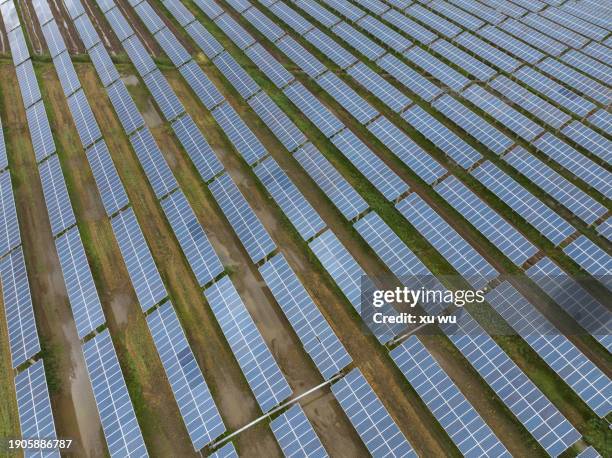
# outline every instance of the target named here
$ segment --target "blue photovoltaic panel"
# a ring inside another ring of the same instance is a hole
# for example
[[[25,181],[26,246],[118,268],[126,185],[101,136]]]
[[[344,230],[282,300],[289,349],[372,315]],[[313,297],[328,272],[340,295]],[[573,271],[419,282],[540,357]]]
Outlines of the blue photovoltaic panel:
[[[430,49],[434,51],[480,80],[485,81],[496,75],[497,73],[494,69],[462,50],[447,41],[443,39],[439,39],[432,44]]]
[[[416,336],[413,335],[390,353],[395,363],[440,424],[444,428],[463,456],[480,456],[511,457],[509,453],[493,432],[455,384]]]
[[[366,57],[371,60],[376,60],[386,53],[385,49],[380,46],[350,25],[345,22],[341,22],[332,28],[331,30],[334,34]]]
[[[280,167],[272,157],[268,157],[257,165],[253,170],[264,186],[300,235],[306,241],[312,238],[326,227],[325,223],[284,171]]]
[[[79,35],[84,45],[86,50],[90,49],[95,45],[100,42],[100,38],[87,14],[83,14],[73,21]]]
[[[251,107],[285,147],[290,152],[295,150],[307,141],[306,137],[270,97],[262,91],[247,101]]]
[[[91,168],[107,214],[109,216],[115,213],[129,204],[129,201],[122,183],[118,175],[114,164],[111,158],[106,144],[103,140],[95,144],[85,152]]]
[[[148,128],[144,128],[136,132],[130,136],[130,141],[138,158],[140,163],[144,170],[149,182],[153,189],[158,199],[169,193],[178,187],[176,180],[165,159]]]
[[[385,117],[380,117],[367,126],[369,131],[375,136],[409,168],[428,184],[432,183],[446,174],[447,170],[442,166],[432,157]]]
[[[296,106],[328,139],[344,128],[344,124],[326,107],[307,89],[300,82],[294,82],[283,90],[285,94]]]
[[[370,15],[366,15],[356,22],[359,26],[371,35],[375,37],[386,47],[399,53],[403,51],[412,45],[412,42],[401,34],[395,31]]]
[[[612,389],[612,384],[609,378],[582,353],[531,304],[513,287],[506,281],[485,295],[486,299],[495,309],[533,349],[578,395],[597,415],[603,418],[612,410],[612,401],[609,395]]]
[[[229,442],[214,453],[208,456],[210,457],[207,458],[238,458],[238,455],[232,443],[230,442]]]
[[[270,426],[282,450],[285,457],[296,457],[323,458],[328,456],[324,448],[310,423],[300,405],[296,404],[284,413],[271,421]]]
[[[79,232],[77,227],[74,227],[56,239],[56,247],[71,307],[79,338],[83,338],[105,323],[105,319],[97,292]]]
[[[39,164],[39,172],[53,236],[55,236],[75,224],[75,218],[60,165],[59,159],[56,155]]]
[[[405,10],[406,13],[421,22],[425,24],[434,30],[438,31],[447,38],[451,38],[458,34],[461,30],[461,28],[453,24],[447,20],[418,4],[414,4]]]
[[[469,84],[470,80],[463,75],[418,46],[414,46],[402,54],[415,65],[431,75],[452,90],[459,92]]]
[[[299,0],[295,2],[296,6],[297,6],[324,26],[324,27],[329,28],[341,21],[339,17],[329,11],[322,6],[316,3],[308,1],[303,0]]]
[[[585,236],[586,235],[582,235],[562,250],[587,272],[601,282],[607,287],[612,290],[612,280],[609,275],[612,271],[612,257],[605,251]]]
[[[612,314],[609,310],[586,291],[577,281],[555,264],[546,256],[526,271],[528,276],[589,333],[605,347],[608,351],[612,351]]]
[[[340,151],[368,180],[387,200],[392,201],[410,189],[407,184],[351,131],[346,129],[332,138],[332,142]]]
[[[32,144],[37,161],[41,161],[48,156],[54,153],[56,149],[55,146],[45,109],[43,101],[39,99],[39,101],[27,109],[26,113]]]
[[[610,217],[609,217],[596,228],[598,229],[596,229],[598,233],[609,241],[612,241],[612,216]]]
[[[562,205],[569,209],[573,214],[584,221],[589,225],[593,223],[608,211],[605,207],[544,163],[521,147],[516,147],[509,153],[503,157],[506,162],[516,169]]]
[[[113,7],[111,9],[105,12],[105,16],[110,25],[120,42],[122,42],[134,34],[134,30],[132,28],[128,23],[126,19],[118,7]],[[97,0],[100,1],[107,1],[105,0]],[[109,3],[115,3],[110,1],[109,1]]]
[[[258,9],[253,7],[249,9],[242,14],[244,18],[260,32],[260,33],[273,42],[282,37],[286,33],[281,28]]]
[[[484,41],[467,31],[464,31],[453,40],[465,49],[479,57],[486,62],[506,72],[511,73],[518,68],[522,64],[517,60],[506,53]]]
[[[167,294],[161,278],[132,208],[128,208],[112,218],[111,223],[132,283],[142,310],[145,312],[165,298]]]
[[[457,325],[442,325],[444,332],[490,387],[550,456],[558,456],[581,438],[580,434],[546,397],[541,392],[537,387],[503,351],[478,323],[472,318],[466,310],[462,310],[457,318]]]
[[[601,456],[595,449],[593,446],[590,446],[586,448],[575,457],[577,458],[600,458]]]
[[[389,10],[390,7],[384,3],[378,0],[357,0],[355,1],[366,9],[378,16],[382,15],[385,11]]]
[[[594,42],[591,42],[581,50],[584,53],[595,59],[597,59],[602,62],[612,67],[612,57],[609,52],[609,48],[602,44]]]
[[[449,0],[449,2],[462,8],[472,14],[487,22],[494,24],[498,24],[506,18],[506,15],[502,13],[503,7],[498,0],[496,7],[489,7],[473,0]],[[454,11],[460,11],[459,9]]]
[[[43,362],[40,360],[18,374],[14,379],[19,417],[21,437],[31,439],[42,439],[46,440],[57,439]],[[59,458],[61,453],[56,449],[28,449],[24,456],[31,457]]]
[[[64,0],[64,4],[69,14],[72,19],[76,18],[81,15],[86,12],[85,11],[80,0]]]
[[[133,132],[141,127],[145,124],[143,117],[136,106],[125,85],[121,79],[114,82],[114,83],[107,87],[107,92],[113,106],[126,134],[129,135]]]
[[[468,169],[482,158],[482,155],[453,132],[424,110],[419,105],[414,105],[402,114],[402,118],[423,135],[426,139],[430,141],[439,148],[448,156],[464,169]]]
[[[377,116],[380,113],[374,108],[363,98],[335,74],[330,71],[320,76],[317,80],[317,83],[337,101],[342,106],[362,124],[366,124]]]
[[[222,8],[216,3],[211,1],[197,1],[196,3],[201,10],[211,19],[213,20],[224,12]],[[175,0],[169,0],[172,1],[177,1]]]
[[[177,68],[191,59],[190,55],[184,47],[178,40],[174,34],[166,27],[154,34],[154,38]]]
[[[225,100],[223,96],[203,72],[196,62],[192,60],[181,66],[179,71],[199,99],[209,111],[211,110]]]
[[[391,9],[382,14],[381,18],[385,20],[399,29],[407,35],[413,38],[417,41],[427,46],[437,39],[437,35],[404,14],[404,13]]]
[[[6,146],[4,137],[2,129],[2,123],[0,118],[0,170],[3,170],[8,167],[8,161],[6,151]]]
[[[16,67],[16,73],[24,107],[27,108],[42,98],[32,63],[33,62],[29,59],[22,64]]]
[[[418,457],[416,453],[375,393],[359,369],[354,369],[344,377],[332,385],[332,391],[371,454],[377,457]]]
[[[210,146],[207,142],[199,129],[188,114],[176,120],[172,123],[172,127],[179,141],[189,156],[202,178],[205,182],[210,180],[216,175],[223,171],[223,166]]]
[[[323,2],[329,6],[334,9],[340,14],[348,19],[352,22],[355,22],[366,14],[364,11],[346,0],[323,0]]]
[[[612,164],[612,142],[583,124],[582,122],[574,120],[562,129],[562,133],[570,139],[582,147],[587,151],[597,156],[605,161],[609,164]]]
[[[252,318],[229,278],[226,276],[204,291],[207,300],[228,342],[257,401],[263,412],[267,412],[291,395],[292,391],[255,324]]]
[[[226,50],[213,59],[214,64],[244,99],[247,99],[262,89],[258,85],[253,79]]]
[[[185,110],[175,93],[168,83],[166,79],[159,70],[156,69],[144,77],[144,81],[157,104],[165,119],[169,121],[181,115]]]
[[[606,29],[599,27],[587,21],[581,19],[573,15],[556,8],[546,8],[541,14],[546,17],[547,17],[553,21],[596,41],[602,41],[609,33]]]
[[[538,252],[537,248],[510,224],[454,176],[450,176],[434,188],[443,198],[475,227],[494,245],[516,265],[520,266]]]
[[[271,12],[284,22],[299,35],[303,35],[315,26],[305,19],[284,3],[280,2],[277,2],[269,8]]]
[[[23,32],[21,27],[13,30],[7,34],[8,36],[9,44],[13,60],[14,66],[17,66],[26,60],[30,57],[29,53]]]
[[[229,0],[228,2],[237,12],[242,13],[251,6],[251,3],[247,0]]]
[[[313,78],[315,78],[328,69],[309,52],[299,44],[290,36],[286,35],[276,43],[276,46],[291,60],[308,75]]]
[[[475,288],[482,288],[490,281],[498,276],[497,270],[487,262],[485,258],[479,253],[467,242],[421,198],[417,194],[413,193],[398,203],[396,207],[400,212],[459,273]]]
[[[80,89],[68,98],[68,104],[78,133],[83,147],[85,149],[96,141],[102,136],[92,111],[90,107],[84,92]]]
[[[242,50],[244,50],[250,46],[255,42],[254,38],[228,14],[224,14],[215,19],[215,22],[219,27],[235,45]]]
[[[148,325],[184,422],[195,450],[199,450],[225,432],[225,427],[206,382],[190,347],[172,304],[168,301],[146,317]]]
[[[193,40],[209,59],[212,59],[216,56],[224,51],[224,49],[220,43],[211,35],[209,31],[205,29],[203,25],[196,21],[185,27],[185,29]],[[178,2],[172,2],[182,6],[182,3]]]
[[[308,174],[344,216],[346,219],[351,220],[368,209],[368,204],[321,153],[310,143],[308,143],[293,154],[296,159]]]
[[[276,249],[276,245],[229,175],[225,173],[213,181],[209,186],[213,195],[253,262],[257,263]]]
[[[52,58],[66,50],[65,44],[55,20],[47,23],[41,28],[43,33],[44,39],[46,43],[49,53]]]
[[[14,4],[12,0],[7,2],[3,2],[0,8],[0,12],[2,16],[4,23],[6,32],[9,32],[18,27],[20,27],[20,22],[18,14]]]
[[[600,109],[587,118],[588,122],[589,122],[594,126],[611,135],[612,135],[612,115],[608,111],[604,109]]]
[[[181,191],[177,190],[162,200],[161,205],[168,219],[193,272],[200,286],[204,286],[224,271],[222,264],[214,250],[187,200]]]
[[[8,331],[8,340],[13,368],[18,367],[40,351],[40,346],[30,292],[29,282],[22,249],[21,246],[0,261],[0,278],[5,315]]]
[[[356,62],[357,60],[354,56],[332,39],[318,29],[315,28],[303,36],[304,38],[338,66],[342,69],[345,69]]]
[[[504,172],[492,163],[487,161],[472,171],[471,175],[492,192],[554,244],[558,245],[575,232],[574,228],[566,221]]]
[[[105,13],[116,6],[114,0],[96,0],[96,2],[103,13]]]
[[[356,81],[394,111],[399,112],[401,111],[412,103],[410,99],[386,80],[373,70],[363,63],[360,62],[346,70],[347,72]]]
[[[182,27],[186,27],[188,25],[194,25],[195,18],[191,12],[178,0],[167,0],[163,2],[165,7],[169,10],[172,15]]]
[[[410,91],[416,94],[424,100],[430,102],[435,98],[442,94],[442,90],[422,75],[414,70],[391,54],[387,54],[377,61],[377,65],[386,71],[405,87]]]
[[[110,57],[103,44],[101,42],[89,50],[89,55],[102,83],[105,87],[109,85],[115,80],[119,79],[119,75]]]
[[[156,64],[150,56],[137,36],[135,35],[125,40],[122,44],[131,62],[132,62],[140,76],[143,77],[152,71],[156,69]]]
[[[68,97],[80,88],[80,82],[70,58],[68,51],[65,51],[53,58],[53,62],[57,72],[65,97]]]
[[[94,395],[107,444],[108,450],[111,457],[144,457],[148,455],[117,357],[108,329],[102,332],[83,344],[82,348]]]
[[[11,181],[10,171],[0,172],[0,256],[3,256],[21,243],[20,233]]]
[[[238,152],[250,166],[268,154],[263,145],[227,101],[216,107],[212,112],[213,116],[225,133]]]
[[[584,36],[566,28],[561,25],[546,18],[541,15],[532,12],[522,17],[520,21],[542,32],[569,46],[577,49],[582,48],[589,40]]]
[[[430,3],[429,7],[435,11],[459,24],[464,28],[471,30],[476,30],[483,26],[484,22],[470,14],[442,0],[436,0]]]
[[[499,25],[502,29],[547,54],[557,57],[565,51],[567,50],[567,46],[549,37],[537,29],[532,28],[516,20],[508,19]]]
[[[324,379],[328,380],[349,364],[352,359],[325,318],[319,310],[295,273],[291,268],[282,254],[277,254],[259,268],[263,278],[300,340],[305,350],[312,359]]]
[[[134,9],[149,31],[150,33],[154,34],[166,26],[163,21],[157,13],[147,1],[141,1],[134,8]]]
[[[293,81],[295,79],[292,74],[285,69],[275,58],[258,43],[245,51],[245,53],[255,64],[278,88],[282,88]]]
[[[504,50],[514,55],[527,63],[534,64],[542,59],[545,55],[539,51],[504,32],[499,28],[488,25],[479,30],[477,33],[482,37]]]

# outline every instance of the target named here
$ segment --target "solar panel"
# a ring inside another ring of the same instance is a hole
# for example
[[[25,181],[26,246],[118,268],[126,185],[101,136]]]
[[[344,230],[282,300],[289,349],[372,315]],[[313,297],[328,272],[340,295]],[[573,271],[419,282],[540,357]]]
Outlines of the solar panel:
[[[203,72],[196,62],[192,60],[181,66],[179,71],[185,80],[205,107],[210,110],[224,101],[225,99],[215,86]]]
[[[581,50],[584,53],[595,59],[596,59],[612,67],[612,58],[609,54],[609,48],[599,43],[595,42],[591,42]]]
[[[431,44],[435,40],[437,39],[437,35],[399,11],[391,9],[381,15],[381,18],[393,25],[409,36],[421,43],[427,45]]]
[[[479,108],[484,111],[502,125],[506,127],[523,139],[530,142],[544,131],[543,128],[505,103],[494,95],[477,85],[472,85],[463,92],[463,97],[470,102]]]
[[[382,15],[386,11],[390,9],[390,7],[384,3],[378,0],[356,0],[356,4],[357,3],[376,15]]]
[[[32,3],[33,8],[38,18],[40,26],[45,24],[54,18],[53,13],[52,13],[48,3],[46,0],[33,0]]]
[[[368,209],[368,205],[365,201],[323,155],[310,143],[308,143],[293,154],[296,159],[308,174],[344,216],[347,220],[351,220]]]
[[[326,4],[348,19],[352,22],[356,22],[359,18],[363,17],[366,13],[362,10],[348,1],[349,0],[322,0],[322,2]]]
[[[263,35],[271,41],[274,42],[286,34],[281,28],[258,9],[254,7],[242,13],[243,17]]]
[[[423,70],[431,75],[443,84],[455,91],[460,91],[470,83],[469,79],[463,75],[418,46],[414,46],[403,53],[404,57]]]
[[[69,97],[68,98],[68,104],[81,142],[84,149],[86,148],[98,140],[102,136],[95,118],[92,112],[84,92],[80,89]]]
[[[252,318],[233,285],[229,277],[225,276],[203,292],[223,332],[262,411],[267,412],[291,395],[292,391],[255,324]]]
[[[446,174],[447,170],[398,128],[394,125],[385,117],[380,117],[367,126],[369,131],[373,134],[407,166],[424,181],[430,184]]]
[[[254,38],[228,14],[223,14],[214,20],[217,25],[239,49],[244,50],[250,46],[255,42]]]
[[[141,308],[145,312],[165,298],[167,294],[161,278],[132,208],[128,208],[112,218],[111,223],[120,249]]]
[[[105,330],[90,340],[84,343],[82,347],[89,376],[106,440],[109,453],[111,457],[148,456],[147,452],[118,360],[108,329]]]
[[[337,135],[332,138],[332,142],[340,151],[368,180],[387,200],[392,201],[404,193],[409,189],[408,185],[388,166],[361,141],[358,137],[349,130],[345,129]]]
[[[306,20],[287,5],[281,2],[276,2],[275,4],[269,7],[269,10],[298,34],[303,35],[314,27],[310,22]]]
[[[594,412],[601,417],[605,417],[612,409],[612,402],[609,397],[612,385],[608,377],[589,360],[534,307],[515,289],[506,280],[484,296],[493,307],[553,370],[563,379]]]
[[[499,25],[502,29],[527,43],[545,53],[556,57],[567,50],[567,46],[559,42],[539,31],[539,29],[532,28],[516,20],[508,19]]]
[[[466,309],[462,309],[457,318],[457,324],[442,326],[444,332],[484,380],[549,455],[558,456],[581,438],[580,434],[534,384],[469,314]]]
[[[609,310],[592,296],[573,278],[555,264],[549,258],[545,257],[529,268],[526,273],[537,285],[586,330],[590,334],[610,351],[612,350],[612,315]]]
[[[484,25],[484,22],[476,17],[442,0],[434,0],[429,5],[430,8],[465,28],[473,31],[478,29]]]
[[[498,73],[492,68],[469,54],[443,39],[440,39],[431,44],[430,49],[434,51],[457,66],[468,72],[476,78],[482,81],[488,80]]]
[[[482,159],[482,155],[457,135],[424,110],[419,105],[414,105],[402,114],[402,118],[428,140],[435,145],[460,166],[467,170],[477,162]]]
[[[314,46],[328,58],[334,62],[338,66],[343,69],[345,69],[356,62],[357,60],[354,55],[353,55],[320,30],[315,28],[304,35],[304,39],[306,40]]]
[[[279,253],[273,257],[259,268],[260,273],[300,340],[305,350],[314,362],[324,379],[328,380],[348,365],[352,359],[325,318],[321,313],[300,281],[285,259],[283,255]]]
[[[511,455],[452,380],[416,336],[414,335],[390,352],[391,357],[422,400],[464,456],[483,456],[510,457]]]
[[[604,109],[600,109],[594,113],[587,119],[591,124],[605,132],[611,135],[612,131],[612,116],[609,112]]]
[[[478,34],[495,45],[524,61],[531,64],[534,64],[544,58],[545,54],[504,32],[501,29],[488,25],[479,30]]]
[[[487,62],[500,69],[506,72],[511,73],[521,66],[520,62],[503,51],[493,46],[469,32],[466,31],[455,37],[454,41],[468,51]]]
[[[89,265],[85,253],[78,228],[74,227],[55,239],[56,247],[61,266],[71,308],[79,338],[83,338],[105,323],[105,319]]]
[[[553,160],[608,198],[612,198],[612,175],[605,169],[584,156],[569,145],[552,134],[547,132],[533,143],[536,148]]]
[[[192,59],[191,56],[182,44],[178,40],[174,34],[166,27],[156,32],[153,36],[164,52],[170,59],[177,68]]]
[[[286,35],[276,43],[276,46],[291,60],[308,75],[312,78],[315,78],[328,69],[316,58],[288,35]]]
[[[307,141],[306,137],[270,97],[266,93],[262,91],[250,99],[248,103],[280,142],[281,142],[290,153],[299,147]]]
[[[530,13],[521,18],[521,22],[525,23],[536,29],[541,31],[561,42],[571,47],[578,49],[583,47],[588,42],[587,38],[560,25],[538,14]]]
[[[80,88],[80,82],[73,66],[69,55],[67,51],[65,51],[53,58],[53,62],[57,72],[65,97],[68,97]]]
[[[80,1],[81,0],[65,0],[64,3],[69,14],[72,19],[74,19],[80,16],[85,13],[85,11]]]
[[[196,5],[211,19],[213,20],[224,12],[222,8],[218,4],[214,2],[206,2],[197,0]],[[171,0],[174,1],[176,0]]]
[[[237,12],[242,13],[251,6],[251,3],[247,0],[229,0],[228,2]]]
[[[172,304],[168,301],[147,316],[147,322],[163,366],[194,448],[198,451],[211,441],[223,434],[226,430],[216,405],[188,342]]]
[[[600,456],[593,446],[589,446],[577,455],[577,458],[599,458]]]
[[[317,80],[317,83],[329,94],[344,108],[362,124],[366,124],[377,116],[380,113],[374,108],[361,96],[335,74],[330,71],[323,73]]]
[[[212,114],[238,152],[250,166],[267,155],[267,151],[263,145],[227,101],[212,110]]]
[[[197,280],[199,285],[203,286],[211,281],[223,272],[224,268],[208,239],[192,208],[182,192],[178,190],[162,200],[161,204],[165,214]]]
[[[612,241],[612,217],[608,217],[605,221],[600,224],[596,229],[599,234],[600,235],[604,237],[610,241]]]
[[[398,457],[416,457],[414,450],[364,377],[359,369],[354,369],[344,377],[332,385],[332,391],[344,411],[371,454],[375,456]]]
[[[96,2],[103,13],[105,13],[116,6],[114,0],[96,0]]]
[[[396,207],[400,212],[439,253],[476,289],[482,288],[499,274],[495,268],[488,263],[484,257],[480,254],[467,242],[421,198],[417,194],[413,193],[398,203]]]
[[[144,128],[134,133],[130,137],[130,141],[149,182],[153,189],[158,199],[169,193],[178,187],[176,180],[169,167],[162,153],[156,143],[148,128]]]
[[[257,43],[245,51],[245,53],[255,64],[278,88],[282,88],[293,81],[295,79],[292,74],[287,71],[275,58],[258,43]]]
[[[238,458],[238,455],[232,443],[230,442],[229,442],[214,453],[210,455],[209,454],[209,458]]]
[[[503,9],[500,4],[496,8],[487,6],[473,0],[449,0],[449,2],[464,9],[464,10],[485,21],[494,24],[498,24],[507,16],[497,9]]]
[[[45,109],[43,101],[40,100],[26,110],[26,114],[32,143],[37,162],[41,161],[56,151],[54,142]]]
[[[597,156],[612,165],[612,142],[580,122],[575,120],[563,128],[561,132],[570,139],[591,153]]]
[[[229,175],[225,173],[213,181],[208,187],[249,255],[254,263],[259,262],[276,249],[276,245]]]
[[[554,244],[558,245],[575,232],[574,228],[566,221],[504,172],[492,163],[487,161],[472,171],[471,175],[492,192],[500,199]]]
[[[377,61],[377,65],[390,74],[408,90],[416,94],[424,100],[430,102],[442,93],[441,89],[426,78],[411,68],[391,54],[387,54]]]
[[[166,27],[163,21],[157,13],[147,1],[141,1],[138,5],[134,6],[134,9],[147,28],[151,34],[154,34]]]
[[[0,170],[3,170],[8,167],[8,161],[6,152],[6,148],[2,127],[1,118],[0,121]]]
[[[363,34],[347,23],[345,22],[341,22],[330,29],[335,35],[369,59],[375,61],[387,52],[380,46]]]
[[[72,208],[58,157],[56,155],[39,164],[39,172],[53,236],[56,236],[76,223],[75,217]]]
[[[66,50],[65,44],[55,20],[47,23],[41,27],[46,44],[49,51],[50,57],[54,57],[62,52]]]
[[[119,79],[119,75],[110,57],[103,44],[99,43],[89,50],[89,55],[100,79],[104,87],[109,85],[115,80]]]
[[[143,77],[157,68],[155,63],[148,53],[139,39],[135,34],[124,41],[122,45],[132,63],[141,77]]]
[[[103,140],[95,144],[86,151],[87,158],[94,176],[105,209],[108,216],[110,216],[129,204],[129,200],[110,155],[106,144]]]
[[[163,2],[165,7],[169,10],[172,15],[182,27],[186,27],[189,25],[201,25],[195,21],[195,17],[193,15],[180,1],[174,0],[167,0]]]
[[[203,136],[200,130],[196,125],[190,116],[187,114],[172,122],[172,128],[181,144],[186,151],[202,178],[205,182],[210,180],[216,175],[223,171],[223,166],[212,149]]]
[[[160,110],[166,120],[169,121],[181,115],[185,110],[182,104],[177,97],[175,93],[168,83],[166,79],[162,74],[161,71],[156,69],[148,74],[143,79]]]
[[[450,176],[433,188],[482,234],[517,266],[521,266],[530,258],[538,252],[537,248],[510,224],[454,176]]]
[[[583,234],[563,249],[566,254],[588,273],[594,277],[608,288],[612,290],[612,282],[609,275],[612,270],[612,258],[609,254],[594,243]]]
[[[324,26],[324,27],[329,28],[341,21],[339,17],[329,11],[322,6],[312,2],[303,0],[299,0],[294,3],[301,9]]]
[[[546,164],[535,157],[522,148],[518,147],[503,157],[506,162],[516,169],[552,197],[589,225],[593,223],[607,212],[606,208],[583,191],[556,172]]]
[[[501,75],[489,82],[489,86],[504,96],[518,107],[527,111],[555,129],[557,129],[571,120],[570,116],[526,89],[522,86],[512,81],[505,76]]]
[[[184,28],[198,46],[210,60],[224,51],[224,49],[220,43],[207,31],[201,23],[195,21]],[[179,2],[175,2],[177,3],[183,5]]]
[[[285,94],[320,131],[328,138],[330,138],[344,128],[344,124],[306,88],[301,83],[296,81],[282,90]]]
[[[0,278],[5,315],[8,331],[8,341],[10,348],[12,367],[16,368],[31,358],[40,351],[40,346],[30,292],[27,272],[22,248],[19,247],[11,253],[0,260]]]
[[[305,457],[320,458],[328,456],[324,448],[304,412],[299,404],[296,404],[288,410],[271,421],[270,426],[282,450],[285,457]]]
[[[585,21],[573,15],[556,8],[546,8],[541,14],[553,21],[592,39],[596,41],[603,41],[609,33],[607,30],[597,26],[587,21]]]
[[[447,38],[452,38],[461,32],[462,29],[447,20],[418,4],[414,4],[405,10],[405,13],[413,17],[422,23],[437,31]]]
[[[14,379],[19,417],[21,437],[31,439],[43,439],[47,440],[57,438],[56,434],[43,361],[39,360],[19,374]],[[60,457],[58,449],[28,449],[25,454],[32,457]]]
[[[110,25],[120,42],[122,42],[132,35],[134,35],[134,31],[122,13],[119,8],[114,6],[114,2],[109,1],[109,6],[112,4],[111,8],[105,12],[105,16]],[[97,0],[100,1],[106,1],[104,0]]]
[[[16,73],[24,107],[27,108],[42,98],[32,63],[30,59],[17,67],[16,68]]]
[[[119,79],[107,87],[107,92],[113,106],[126,134],[129,135],[133,132],[141,127],[145,124],[143,117],[136,106],[123,81]]]
[[[7,171],[0,174],[0,256],[3,256],[21,243],[20,233],[12,187],[10,173]]]
[[[362,62],[361,62],[347,69],[347,73],[351,76],[361,85],[394,111],[399,113],[413,102],[400,91]]]
[[[30,57],[29,52],[21,26],[15,29],[7,33],[12,57],[15,68]]]

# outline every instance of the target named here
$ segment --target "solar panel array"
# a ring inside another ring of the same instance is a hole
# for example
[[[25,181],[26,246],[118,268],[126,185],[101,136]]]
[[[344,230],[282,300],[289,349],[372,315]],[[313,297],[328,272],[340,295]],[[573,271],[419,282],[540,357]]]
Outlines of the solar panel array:
[[[297,457],[306,456],[316,458],[320,458],[328,456],[324,448],[304,412],[299,404],[296,404],[281,415],[271,421],[270,426],[283,452],[284,456],[289,457]]]
[[[583,269],[605,285],[608,289],[612,290],[612,281],[610,278],[610,273],[612,270],[612,257],[605,251],[585,236],[586,235],[582,235],[564,248],[563,251]]]
[[[109,153],[108,148],[103,139],[95,144],[86,151],[88,161],[94,176],[105,209],[108,216],[110,216],[124,208],[129,204],[128,198]]]

